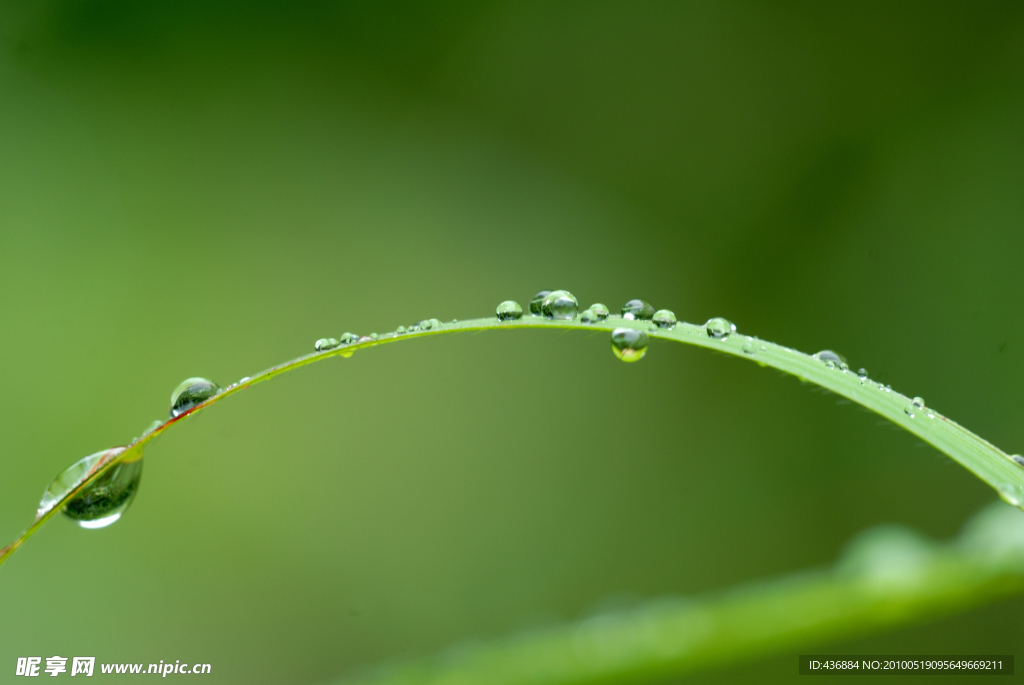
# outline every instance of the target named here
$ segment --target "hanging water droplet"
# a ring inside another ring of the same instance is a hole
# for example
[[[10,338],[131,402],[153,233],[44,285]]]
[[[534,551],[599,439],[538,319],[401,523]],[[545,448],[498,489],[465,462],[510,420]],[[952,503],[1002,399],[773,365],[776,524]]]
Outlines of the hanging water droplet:
[[[1015,454],[1010,457],[1018,466],[1024,467],[1024,457]]]
[[[143,463],[141,452],[136,458],[129,461],[121,461],[66,502],[62,510],[65,515],[77,521],[80,527],[90,529],[102,528],[116,522],[130,505],[136,494],[141,478]]]
[[[173,418],[187,412],[197,405],[218,394],[221,390],[219,386],[211,380],[199,377],[194,377],[187,379],[178,385],[172,393],[171,399],[170,416]]]
[[[588,310],[594,313],[598,320],[602,320],[606,319],[609,315],[609,311],[608,307],[601,303],[596,303],[589,306]]]
[[[648,337],[645,332],[627,328],[616,328],[611,335],[611,341],[612,351],[618,359],[627,362],[634,362],[640,360],[646,354],[648,343]]]
[[[317,340],[314,345],[315,351],[319,352],[333,349],[339,345],[339,341],[334,338],[323,338]]]
[[[545,298],[550,294],[551,290],[541,290],[534,295],[529,304],[529,311],[531,315],[538,316],[542,314],[542,305]]]
[[[44,492],[39,504],[36,516],[37,520],[51,510],[71,491],[80,485],[84,480],[125,451],[124,445],[98,452],[85,457],[76,462],[57,475]]]
[[[656,312],[652,304],[641,299],[634,299],[627,302],[621,309],[621,315],[623,319],[638,320],[651,320]]]
[[[741,349],[746,354],[751,355],[755,355],[755,346],[753,341],[749,340],[744,342]]]
[[[358,335],[350,332],[346,332],[340,336],[339,341],[340,344],[350,344],[354,343],[358,341],[359,337]]]
[[[705,328],[708,336],[717,339],[725,340],[728,336],[736,331],[736,326],[726,319],[719,317],[715,317],[706,322]]]
[[[660,328],[672,329],[677,323],[677,319],[675,315],[672,311],[665,309],[656,311],[651,320]]]
[[[142,453],[140,449],[129,455],[129,460],[118,463],[72,498],[66,501],[62,510],[68,517],[75,519],[82,528],[100,528],[114,523],[128,507],[135,495],[141,478],[142,464]],[[80,460],[63,471],[50,483],[41,500],[37,512],[37,520],[54,508],[72,491],[91,476],[126,450],[123,446],[90,455]]]
[[[565,290],[556,290],[551,292],[544,298],[541,309],[544,316],[548,318],[559,320],[571,320],[577,315],[578,309],[578,302],[574,296],[569,292]]]
[[[601,320],[597,313],[592,310],[588,309],[583,312],[580,316],[580,321],[587,324],[599,322]]]
[[[514,301],[508,300],[499,304],[496,309],[496,316],[500,321],[517,320],[523,316],[523,311],[521,305]]]
[[[1024,503],[1024,495],[1019,485],[1008,483],[1004,483],[997,486],[997,491],[1002,499],[1008,504],[1012,506],[1019,507]]]

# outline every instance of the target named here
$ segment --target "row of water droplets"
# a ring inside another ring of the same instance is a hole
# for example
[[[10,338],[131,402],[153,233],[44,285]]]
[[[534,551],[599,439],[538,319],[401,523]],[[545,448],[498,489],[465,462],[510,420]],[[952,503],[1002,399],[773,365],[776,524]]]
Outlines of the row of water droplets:
[[[141,449],[136,456],[122,460],[64,504],[61,511],[85,528],[102,528],[118,520],[134,499],[140,483],[143,463]],[[580,314],[577,298],[568,290],[541,290],[528,303],[528,315],[553,320],[578,320],[583,324],[592,324],[613,318],[607,305],[594,303]],[[38,508],[37,519],[42,517],[93,474],[126,450],[123,446],[89,455],[67,468],[53,480],[45,492]],[[336,338],[330,337],[318,339],[314,344],[315,353],[337,350],[346,357],[345,348],[356,344],[397,337],[407,334],[439,329],[443,323],[432,317],[381,335],[374,333],[362,337],[349,331]],[[172,393],[169,412],[172,419],[183,415],[221,392],[221,387],[207,378],[191,377],[179,384]],[[645,331],[631,327],[616,327],[611,334],[611,349],[616,358],[626,362],[634,362],[644,358],[650,339]],[[632,299],[620,309],[620,319],[636,322],[649,322],[650,327],[671,330],[679,323],[676,316],[670,309],[657,310],[646,300]],[[736,326],[725,318],[713,317],[700,328],[690,329],[714,339],[724,341],[736,333]],[[811,356],[829,368],[844,374],[850,371],[845,357],[831,350],[823,350]],[[524,308],[518,303],[508,299],[497,306],[495,314],[498,321],[517,321],[524,317]],[[1012,506],[1024,506],[1024,490],[1013,484],[1007,483],[996,487],[1002,498]],[[904,405],[905,414],[911,419],[936,416],[919,396]],[[898,397],[889,386],[870,380],[867,371],[861,367],[857,373],[861,385]],[[767,347],[755,338],[747,337],[740,347],[744,354],[752,355],[767,352]],[[159,420],[153,422],[142,435],[146,435],[165,423]],[[1024,469],[1024,456],[1012,455],[1011,460]],[[253,379],[246,377],[231,385],[228,390],[246,384]]]

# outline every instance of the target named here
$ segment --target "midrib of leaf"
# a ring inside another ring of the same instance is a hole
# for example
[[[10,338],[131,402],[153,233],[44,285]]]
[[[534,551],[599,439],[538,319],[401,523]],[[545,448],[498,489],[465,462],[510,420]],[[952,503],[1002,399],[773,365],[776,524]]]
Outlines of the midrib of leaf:
[[[831,367],[810,355],[773,343],[737,333],[722,339],[711,338],[702,326],[681,322],[671,329],[659,328],[649,321],[629,320],[613,315],[602,321],[586,324],[578,320],[555,320],[531,316],[511,321],[500,321],[493,317],[445,323],[427,330],[386,334],[377,338],[307,355],[273,367],[252,377],[244,383],[230,385],[222,392],[129,444],[126,450],[71,491],[51,509],[33,522],[19,538],[0,551],[0,564],[4,563],[17,548],[60,510],[64,503],[122,460],[135,457],[146,444],[185,419],[237,393],[291,370],[333,357],[349,357],[358,351],[402,341],[460,332],[513,330],[527,328],[571,329],[588,331],[630,328],[644,331],[652,339],[674,341],[713,349],[786,372],[858,403],[904,428],[957,461],[1006,498],[1006,492],[1014,493],[1019,507],[1024,487],[1024,471],[1008,454],[934,410],[918,411],[913,419],[905,412],[912,399],[871,380],[862,381],[855,373]],[[753,354],[743,350],[746,343],[753,344]]]

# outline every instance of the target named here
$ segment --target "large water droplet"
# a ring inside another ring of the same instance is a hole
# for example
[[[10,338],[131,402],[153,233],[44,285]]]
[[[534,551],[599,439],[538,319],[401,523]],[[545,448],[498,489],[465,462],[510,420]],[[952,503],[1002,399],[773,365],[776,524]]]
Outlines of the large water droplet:
[[[602,320],[606,319],[609,315],[609,310],[607,306],[601,303],[594,303],[587,309],[595,314],[598,320]]]
[[[187,379],[178,385],[173,392],[171,398],[170,416],[174,418],[188,411],[197,405],[219,393],[221,388],[211,380],[199,377],[195,377]]]
[[[1009,483],[1003,483],[998,486],[997,490],[1000,496],[1006,503],[1019,508],[1024,502],[1024,495],[1020,486]]]
[[[725,340],[728,336],[736,331],[736,326],[726,319],[719,317],[715,317],[706,322],[705,328],[708,336],[717,339]]]
[[[116,522],[130,505],[137,492],[142,473],[143,461],[140,454],[137,459],[118,463],[66,503],[62,513],[77,521],[82,528],[101,528]]]
[[[574,296],[569,292],[565,290],[556,290],[549,293],[544,299],[542,303],[542,312],[545,317],[560,320],[571,320],[577,315],[578,309],[578,302]]]
[[[660,328],[672,329],[677,323],[677,319],[675,315],[672,311],[665,309],[656,311],[652,318],[653,322]]]
[[[646,353],[649,338],[645,332],[627,328],[616,328],[611,335],[611,343],[612,351],[618,359],[627,362],[634,362],[640,360]]]
[[[826,363],[831,368],[842,364],[846,364],[846,359],[841,355],[831,350],[822,350],[812,356],[817,359]]]
[[[545,298],[550,294],[551,290],[543,290],[536,293],[529,303],[529,311],[531,315],[538,316],[542,314],[542,305]]]
[[[359,337],[358,335],[350,332],[345,332],[340,336],[339,340],[340,344],[350,344],[354,343],[358,341]]]
[[[517,320],[523,316],[523,310],[520,304],[514,301],[508,300],[499,304],[496,309],[496,316],[500,321]]]
[[[138,488],[142,470],[142,454],[140,450],[130,455],[130,460],[118,463],[64,504],[63,513],[76,520],[83,528],[97,528],[109,525],[116,521],[130,504]],[[95,453],[80,460],[63,471],[50,483],[41,500],[37,512],[37,519],[42,517],[84,481],[124,452],[126,448],[122,446]]]
[[[621,316],[626,319],[637,320],[651,320],[656,312],[652,304],[641,299],[634,299],[627,302],[621,309]]]
[[[323,338],[317,340],[314,345],[315,351],[319,352],[333,349],[339,345],[339,341],[334,338]]]

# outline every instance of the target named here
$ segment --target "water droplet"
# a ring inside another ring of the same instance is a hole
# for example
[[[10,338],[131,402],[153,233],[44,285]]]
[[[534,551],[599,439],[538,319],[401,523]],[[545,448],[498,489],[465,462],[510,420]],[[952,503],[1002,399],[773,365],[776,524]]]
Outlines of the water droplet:
[[[1024,495],[1020,486],[1009,483],[1003,483],[998,486],[997,490],[1000,496],[1006,503],[1019,508],[1024,502]]]
[[[142,437],[148,435],[154,431],[158,428],[164,424],[164,420],[153,420],[149,425],[142,433]]]
[[[52,509],[68,493],[80,485],[84,480],[124,451],[124,445],[107,450],[101,451],[85,457],[74,463],[59,474],[49,485],[43,495],[38,506],[36,518],[40,518]]]
[[[138,458],[130,461],[121,461],[76,495],[67,501],[62,511],[65,515],[77,521],[80,527],[92,529],[105,527],[117,521],[129,506],[136,495],[141,478],[143,462],[140,453]]]
[[[868,371],[864,368],[860,368],[857,373],[863,384],[863,381],[867,380],[868,376]]]
[[[651,320],[660,328],[672,329],[677,323],[677,319],[675,315],[672,311],[665,309],[656,311]]]
[[[379,336],[377,333],[373,332],[368,336],[371,340],[376,340],[380,337]]]
[[[62,511],[85,528],[100,528],[115,522],[128,507],[137,490],[142,470],[142,454],[140,450],[131,454],[130,461],[121,461],[65,503]],[[125,451],[126,447],[117,447],[87,456],[66,469],[51,482],[41,499],[37,512],[37,519],[42,517],[84,481]]]
[[[395,332],[397,334],[402,334],[406,333],[406,328],[403,326],[398,326]]]
[[[531,315],[538,316],[542,314],[542,305],[545,298],[550,294],[551,290],[543,290],[536,293],[529,303],[529,311]]]
[[[520,304],[514,301],[508,300],[499,304],[496,309],[496,316],[500,321],[517,320],[521,318],[524,313]]]
[[[580,316],[580,322],[589,324],[592,323],[596,323],[600,321],[600,317],[592,310],[588,309],[583,312]]]
[[[549,293],[544,299],[542,303],[542,312],[545,317],[560,320],[571,320],[577,315],[578,309],[578,303],[575,297],[569,292],[565,290],[556,290]]]
[[[340,336],[339,341],[340,344],[350,344],[354,343],[358,341],[359,337],[358,335],[350,332],[346,332]]]
[[[593,312],[596,316],[598,320],[602,320],[606,319],[609,315],[609,311],[608,307],[601,303],[596,303],[591,305],[588,309]]]
[[[1024,467],[1024,458],[1020,455],[1012,455],[1011,458],[1018,466]]]
[[[622,308],[621,315],[624,319],[637,320],[651,320],[655,313],[654,307],[649,303],[641,299],[634,299],[627,302]]]
[[[915,408],[920,410],[924,409],[925,405],[923,398],[919,397],[913,397],[912,403]]]
[[[369,336],[361,336],[358,340],[357,342],[362,343],[369,342],[373,340],[374,339]]]
[[[736,326],[726,319],[719,317],[715,317],[706,322],[705,328],[708,336],[717,339],[725,340],[732,333],[736,332]]]
[[[333,349],[339,345],[339,341],[334,338],[323,338],[315,341],[314,347],[317,352]]]
[[[755,346],[753,342],[749,340],[744,342],[742,346],[742,351],[746,354],[751,355],[755,355]]]
[[[627,362],[634,362],[642,359],[646,352],[648,344],[648,337],[645,332],[627,328],[616,328],[611,335],[611,341],[612,351],[618,359]]]
[[[838,365],[847,363],[845,357],[831,350],[822,350],[812,356],[817,359],[826,363],[831,369]]]
[[[171,399],[170,416],[173,418],[187,412],[197,405],[214,396],[220,392],[220,387],[212,381],[201,377],[194,377],[187,379],[178,385],[172,393]]]

